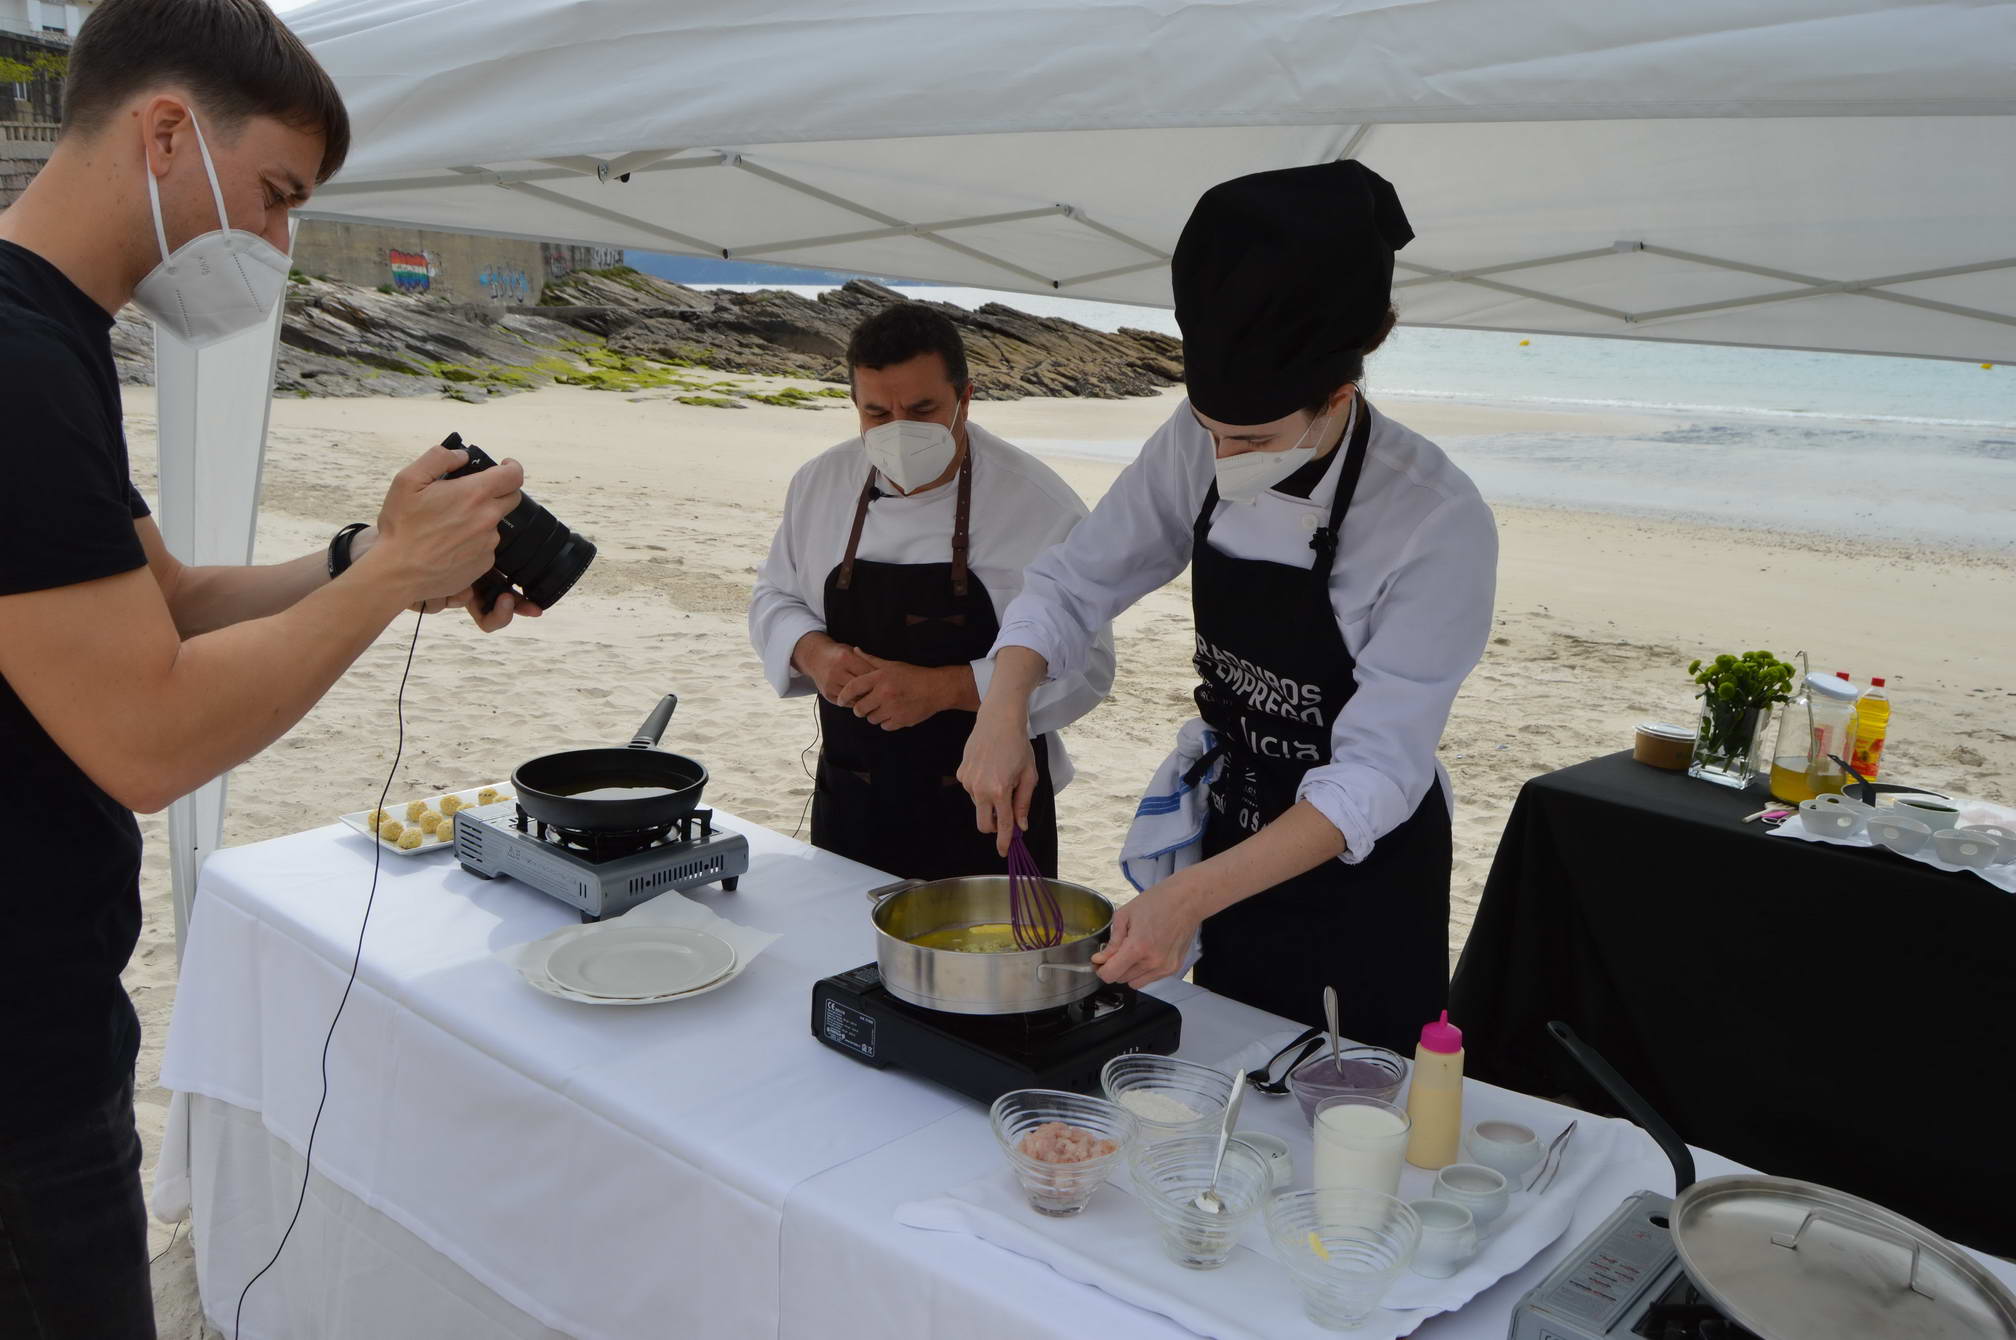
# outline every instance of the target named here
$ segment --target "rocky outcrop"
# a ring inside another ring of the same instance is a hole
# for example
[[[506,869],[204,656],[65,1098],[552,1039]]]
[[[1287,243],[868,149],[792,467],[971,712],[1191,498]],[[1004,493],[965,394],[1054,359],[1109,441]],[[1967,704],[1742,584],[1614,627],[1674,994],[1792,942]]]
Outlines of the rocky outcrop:
[[[605,339],[610,350],[651,359],[694,362],[721,369],[846,381],[845,350],[853,328],[867,315],[906,296],[871,281],[857,280],[812,298],[780,290],[702,293],[633,273],[612,281],[605,272],[549,282],[542,309]],[[1160,334],[1134,330],[1106,333],[1056,318],[1035,317],[996,303],[971,311],[949,304],[927,303],[950,317],[963,333],[978,397],[1009,398],[1026,395],[1113,398],[1150,394],[1181,379],[1181,342]]]
[[[577,273],[547,284],[545,304],[535,307],[456,304],[432,296],[376,291],[296,274],[289,286],[275,391],[306,396],[448,396],[476,400],[558,382],[611,390],[666,388],[722,395],[738,389],[706,378],[712,372],[801,377],[846,384],[845,348],[860,319],[905,296],[866,280],[811,298],[779,290],[748,292],[699,291],[620,268]],[[933,302],[962,329],[979,397],[1068,396],[1111,398],[1150,394],[1181,379],[1181,343],[1150,331],[1102,332],[1059,319],[1035,317],[995,303],[974,311]],[[116,324],[112,345],[123,381],[152,385],[152,330],[145,318],[128,308]]]

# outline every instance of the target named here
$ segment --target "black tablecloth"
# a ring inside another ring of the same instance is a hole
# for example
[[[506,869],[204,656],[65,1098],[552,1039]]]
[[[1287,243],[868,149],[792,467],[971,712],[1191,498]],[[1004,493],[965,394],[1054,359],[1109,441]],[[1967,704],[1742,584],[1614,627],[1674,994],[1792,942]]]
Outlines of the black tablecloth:
[[[1739,792],[1645,766],[1620,753],[1532,780],[1523,789],[1510,818],[1452,987],[1452,1019],[1464,1028],[1469,1074],[1508,1087],[1615,1111],[1543,1030],[1548,1019],[1565,1019],[1621,1071],[1690,1142],[1771,1173],[1816,1181],[1881,1203],[1974,1248],[2016,1254],[2016,898],[1971,875],[1949,873],[1889,854],[1793,841],[1739,821],[1767,803],[1761,791]]]

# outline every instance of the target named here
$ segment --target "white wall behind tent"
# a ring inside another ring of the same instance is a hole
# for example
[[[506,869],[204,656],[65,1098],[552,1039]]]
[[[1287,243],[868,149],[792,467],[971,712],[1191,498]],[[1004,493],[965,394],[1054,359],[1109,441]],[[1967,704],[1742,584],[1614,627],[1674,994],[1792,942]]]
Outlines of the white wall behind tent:
[[[1419,237],[1401,256],[1396,297],[1407,323],[2016,362],[2016,80],[2016,2],[1989,0],[1693,0],[1685,4],[1509,0],[1075,0],[1067,6],[1014,0],[484,0],[319,0],[287,15],[345,92],[356,142],[343,176],[316,194],[306,215],[752,260],[1147,305],[1168,305],[1167,256],[1198,193],[1242,173],[1355,155],[1395,182]],[[163,439],[163,453],[212,449]]]

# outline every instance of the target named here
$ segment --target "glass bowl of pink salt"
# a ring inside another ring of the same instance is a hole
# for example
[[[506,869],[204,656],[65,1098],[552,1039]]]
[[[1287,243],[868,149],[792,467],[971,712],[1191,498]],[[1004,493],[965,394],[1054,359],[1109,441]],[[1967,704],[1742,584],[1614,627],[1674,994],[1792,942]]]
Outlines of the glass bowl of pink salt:
[[[990,1118],[994,1133],[1032,1208],[1043,1215],[1062,1217],[1080,1214],[1114,1165],[1139,1136],[1139,1123],[1127,1108],[1102,1098],[1058,1090],[1029,1089],[1006,1092],[991,1105]]]

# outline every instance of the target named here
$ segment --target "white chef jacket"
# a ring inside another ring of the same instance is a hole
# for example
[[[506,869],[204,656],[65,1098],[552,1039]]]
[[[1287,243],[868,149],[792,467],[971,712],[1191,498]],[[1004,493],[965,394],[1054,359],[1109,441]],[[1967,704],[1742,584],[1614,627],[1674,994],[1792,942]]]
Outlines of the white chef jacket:
[[[1441,770],[1435,754],[1454,696],[1483,653],[1491,627],[1497,546],[1494,518],[1470,479],[1430,442],[1374,410],[1366,456],[1329,581],[1330,600],[1346,645],[1356,662],[1356,691],[1335,720],[1330,763],[1307,772],[1298,792],[1344,834],[1346,863],[1356,863],[1412,814]],[[1071,677],[1086,663],[1098,631],[1142,596],[1174,579],[1191,560],[1194,522],[1214,477],[1215,444],[1186,403],[1152,436],[1083,525],[1029,566],[1021,595],[1009,606],[996,647],[1025,646],[1046,657],[1052,676]],[[1327,521],[1345,451],[1341,447],[1309,499],[1268,491],[1251,503],[1218,503],[1209,542],[1226,555],[1307,567],[1314,561],[1309,539]]]
[[[782,519],[755,585],[749,612],[750,635],[770,683],[782,697],[810,695],[817,686],[791,665],[792,651],[806,633],[826,630],[824,596],[827,577],[842,560],[861,490],[870,468],[859,436],[832,447],[800,468],[789,485]],[[1024,569],[1035,556],[1065,539],[1088,513],[1082,501],[1054,469],[969,420],[967,431],[973,462],[968,567],[985,584],[998,620],[1022,588]],[[950,563],[958,484],[957,476],[932,490],[908,496],[888,494],[870,504],[856,555],[863,560],[900,564]],[[1058,732],[1102,701],[1111,690],[1116,666],[1109,620],[1086,627],[1073,668],[1055,674],[1031,699],[1030,732],[1053,737],[1050,758],[1053,788],[1061,791],[1075,772]],[[978,691],[984,698],[995,666],[991,657],[971,663]]]

